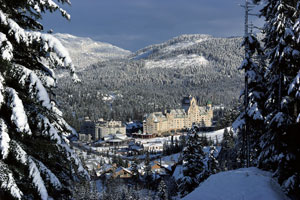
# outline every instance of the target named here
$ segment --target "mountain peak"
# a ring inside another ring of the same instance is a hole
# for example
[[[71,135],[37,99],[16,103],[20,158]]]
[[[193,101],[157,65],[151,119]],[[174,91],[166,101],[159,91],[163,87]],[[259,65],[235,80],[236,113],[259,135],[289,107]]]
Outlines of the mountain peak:
[[[58,39],[62,42],[62,43],[68,50],[75,66],[77,70],[81,70],[90,65],[94,64],[98,62],[105,61],[113,59],[122,58],[129,56],[131,52],[118,47],[108,43],[101,42],[95,41],[88,37],[80,37],[69,34],[63,33],[57,33],[53,35]]]

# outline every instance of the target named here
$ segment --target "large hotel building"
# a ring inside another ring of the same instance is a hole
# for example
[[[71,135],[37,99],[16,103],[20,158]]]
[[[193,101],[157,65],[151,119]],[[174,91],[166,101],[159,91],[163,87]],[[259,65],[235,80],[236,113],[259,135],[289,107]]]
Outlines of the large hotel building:
[[[206,106],[201,107],[197,105],[197,101],[195,97],[189,96],[182,99],[182,109],[177,109],[167,110],[164,112],[156,112],[149,114],[145,115],[145,119],[143,122],[143,134],[151,134],[159,136],[163,133],[173,131],[175,131],[187,128],[191,128],[194,123],[198,124],[202,127],[208,127],[212,126],[213,113],[212,104],[211,102],[208,102]]]

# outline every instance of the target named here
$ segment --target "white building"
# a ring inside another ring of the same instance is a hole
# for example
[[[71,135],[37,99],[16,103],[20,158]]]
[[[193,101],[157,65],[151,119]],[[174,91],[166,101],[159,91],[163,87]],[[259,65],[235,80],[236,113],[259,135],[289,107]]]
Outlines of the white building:
[[[106,136],[111,135],[115,135],[117,134],[126,135],[126,128],[122,123],[121,121],[104,121],[103,119],[99,119],[96,124],[95,127],[95,140],[104,139]]]
[[[108,121],[104,121],[101,117],[96,123],[93,121],[88,118],[90,117],[85,117],[83,122],[81,124],[79,138],[79,140],[84,141],[90,142],[91,140],[97,141],[104,138],[109,135],[115,135],[117,134],[126,135],[126,128],[122,123],[121,121],[112,121],[114,120]]]

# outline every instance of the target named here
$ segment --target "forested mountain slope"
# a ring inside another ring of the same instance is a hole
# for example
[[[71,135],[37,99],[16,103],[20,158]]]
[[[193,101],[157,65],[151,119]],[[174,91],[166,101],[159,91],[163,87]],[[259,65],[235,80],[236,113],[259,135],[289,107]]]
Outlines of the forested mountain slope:
[[[66,113],[73,114],[67,117],[72,124],[76,127],[75,119],[89,116],[95,119],[100,117],[124,120],[129,119],[141,119],[144,114],[155,110],[159,111],[166,108],[179,108],[182,97],[191,94],[199,97],[200,104],[205,104],[207,100],[212,100],[214,104],[222,104],[229,105],[238,98],[242,85],[242,74],[237,69],[241,62],[243,50],[240,46],[243,38],[216,38],[206,35],[182,35],[161,44],[151,45],[132,54],[126,58],[112,59],[94,64],[79,72],[82,83],[74,86],[67,79],[63,78],[59,79],[58,97],[58,101]]]

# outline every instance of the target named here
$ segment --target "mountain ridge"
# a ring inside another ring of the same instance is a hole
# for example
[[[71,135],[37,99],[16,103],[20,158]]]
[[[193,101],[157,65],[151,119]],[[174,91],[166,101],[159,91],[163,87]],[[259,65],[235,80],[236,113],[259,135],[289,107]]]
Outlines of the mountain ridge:
[[[87,67],[100,61],[105,61],[118,58],[123,58],[128,56],[132,53],[128,50],[126,50],[108,43],[96,41],[88,37],[80,37],[65,33],[55,33],[54,36],[66,47],[69,52],[77,71],[83,70]]]

